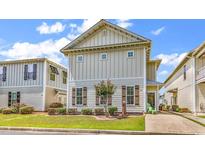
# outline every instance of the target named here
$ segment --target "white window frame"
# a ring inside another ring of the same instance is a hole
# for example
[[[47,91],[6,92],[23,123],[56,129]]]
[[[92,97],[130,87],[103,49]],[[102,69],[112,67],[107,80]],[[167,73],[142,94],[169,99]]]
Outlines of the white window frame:
[[[100,60],[104,61],[108,59],[108,54],[106,53],[100,53]],[[106,58],[104,59],[101,57],[104,55],[106,55]]]
[[[126,105],[129,106],[135,106],[135,86],[131,85],[127,85],[126,88]],[[133,89],[133,104],[128,104],[128,100],[127,97],[128,95],[127,94],[128,90],[127,89],[128,87],[132,87]]]
[[[133,50],[129,50],[128,52],[127,50],[127,58],[133,58],[135,55],[134,51]],[[130,57],[129,54],[131,51],[133,55],[133,56]]]
[[[84,56],[82,55],[77,55],[76,60],[79,64],[80,63],[84,62]],[[79,60],[79,57],[82,57],[82,60]]]
[[[76,100],[75,104],[78,106],[83,106],[83,87],[76,87]],[[81,95],[82,99],[82,104],[77,104],[77,97],[78,99],[77,94],[77,89],[81,89],[82,91],[82,97]]]

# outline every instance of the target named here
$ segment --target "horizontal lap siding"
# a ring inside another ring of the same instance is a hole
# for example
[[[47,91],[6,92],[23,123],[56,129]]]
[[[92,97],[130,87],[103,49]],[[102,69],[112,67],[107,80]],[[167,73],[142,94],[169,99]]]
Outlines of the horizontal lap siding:
[[[0,81],[0,88],[5,87],[13,87],[28,86],[39,85],[43,85],[43,62],[36,62],[29,63],[29,62],[27,63],[22,63],[12,64],[0,65],[2,66],[6,66],[7,68],[7,77],[5,82]],[[31,79],[29,80],[24,80],[24,65],[28,65],[26,64],[37,64],[37,76],[36,80]]]
[[[15,92],[20,91],[21,94],[20,99],[21,103],[24,103],[30,105],[34,107],[36,111],[42,111],[43,103],[43,88],[42,86],[40,87],[26,87],[6,88],[1,88],[0,91],[0,107],[7,107],[8,105],[8,92],[12,91]]]
[[[139,85],[140,87],[140,105],[138,106],[127,106],[127,112],[143,112],[144,106],[143,97],[144,99],[143,87],[144,89],[143,82],[143,78],[136,78],[134,79],[125,79],[115,80],[111,80],[112,82],[117,88],[114,95],[112,97],[112,105],[118,107],[118,111],[121,112],[122,110],[122,89],[122,85],[132,85],[130,86]],[[88,80],[86,81],[74,81],[70,83],[69,96],[69,107],[73,107],[72,104],[72,87],[87,87],[87,107],[94,109],[94,108],[98,107],[100,107],[95,105],[96,103],[96,94],[94,85],[98,84],[101,81],[99,80],[94,80],[96,81]],[[78,107],[79,112],[82,108],[85,108],[85,106],[83,107]],[[103,107],[102,105],[101,107]]]

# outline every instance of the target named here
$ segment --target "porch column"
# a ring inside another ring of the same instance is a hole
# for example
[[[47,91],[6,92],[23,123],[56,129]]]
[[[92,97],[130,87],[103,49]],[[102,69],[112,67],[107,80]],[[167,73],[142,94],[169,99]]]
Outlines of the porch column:
[[[144,103],[144,112],[146,112],[146,108],[147,98],[147,92],[146,88],[147,84],[146,69],[146,49],[144,46],[144,101],[143,99]]]
[[[193,79],[192,83],[193,89],[192,87],[193,91],[192,94],[193,92],[193,112],[196,113],[196,61],[195,57],[192,58],[193,72]]]
[[[69,62],[70,63],[69,55],[67,55],[68,62],[67,66],[68,64],[67,71],[67,100],[66,107],[68,111],[69,103],[69,98],[70,92],[69,94],[70,90],[69,92],[70,88],[71,75],[70,66]]]

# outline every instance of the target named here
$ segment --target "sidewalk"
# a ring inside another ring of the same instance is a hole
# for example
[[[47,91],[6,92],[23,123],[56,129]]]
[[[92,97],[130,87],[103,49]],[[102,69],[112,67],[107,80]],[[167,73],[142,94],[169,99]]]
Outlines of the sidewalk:
[[[191,113],[181,113],[177,112],[169,111],[170,113],[178,115],[193,121],[198,123],[204,126],[205,126],[205,118],[201,118],[196,116]]]

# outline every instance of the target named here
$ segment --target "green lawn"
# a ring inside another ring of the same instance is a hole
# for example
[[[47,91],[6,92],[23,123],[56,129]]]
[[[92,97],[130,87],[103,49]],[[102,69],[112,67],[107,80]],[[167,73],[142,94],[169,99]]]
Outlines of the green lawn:
[[[92,116],[72,116],[68,115],[62,116],[56,116],[40,115],[36,114],[28,115],[20,115],[16,114],[6,115],[0,114],[0,126],[5,126],[26,127],[31,127],[52,128],[70,128],[91,129],[98,129],[119,130],[134,130],[143,131],[145,128],[145,120],[144,116],[141,116],[129,117],[125,119],[107,120],[96,120],[96,118]]]

